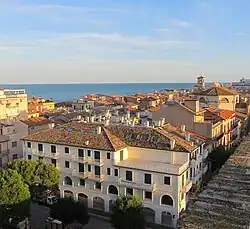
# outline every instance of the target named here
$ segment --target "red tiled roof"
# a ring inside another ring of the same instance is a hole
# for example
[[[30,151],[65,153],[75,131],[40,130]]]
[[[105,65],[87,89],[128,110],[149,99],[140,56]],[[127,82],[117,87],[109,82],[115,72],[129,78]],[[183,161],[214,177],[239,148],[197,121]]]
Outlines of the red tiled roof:
[[[206,108],[206,110],[216,115],[222,119],[229,119],[235,117],[235,112],[230,110],[219,109],[213,108]]]
[[[26,120],[22,120],[22,122],[29,126],[33,126],[46,124],[53,123],[52,121],[43,117],[36,117],[34,118],[30,118]]]

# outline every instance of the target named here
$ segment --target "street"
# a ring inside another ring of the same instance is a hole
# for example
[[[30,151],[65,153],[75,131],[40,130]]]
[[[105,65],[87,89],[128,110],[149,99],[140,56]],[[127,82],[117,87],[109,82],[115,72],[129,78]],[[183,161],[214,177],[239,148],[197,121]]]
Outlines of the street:
[[[30,208],[31,216],[31,221],[32,229],[44,229],[45,227],[45,218],[46,220],[49,216],[49,208],[45,206],[32,203],[31,204],[31,210]],[[105,220],[100,219],[96,217],[91,216],[89,222],[89,224],[84,226],[84,228],[89,229],[103,228],[104,229],[113,229],[113,228],[110,224],[110,223]]]

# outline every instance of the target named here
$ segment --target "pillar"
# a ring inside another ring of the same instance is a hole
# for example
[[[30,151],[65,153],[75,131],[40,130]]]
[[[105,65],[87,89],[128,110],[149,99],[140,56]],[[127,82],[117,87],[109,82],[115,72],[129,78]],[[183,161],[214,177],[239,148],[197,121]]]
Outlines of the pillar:
[[[91,197],[88,197],[88,208],[93,208],[93,202]]]
[[[105,212],[109,212],[109,201],[110,200],[106,199],[104,201],[104,208]]]
[[[161,224],[162,222],[162,212],[159,210],[155,210],[155,223],[157,224]]]

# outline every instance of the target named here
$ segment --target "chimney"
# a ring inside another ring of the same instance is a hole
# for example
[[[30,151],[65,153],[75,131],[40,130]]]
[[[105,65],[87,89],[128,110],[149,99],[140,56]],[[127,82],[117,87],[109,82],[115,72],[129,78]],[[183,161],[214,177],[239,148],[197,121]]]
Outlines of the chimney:
[[[102,115],[99,116],[99,120],[101,123],[102,119]]]
[[[186,125],[181,125],[181,132],[185,132],[186,127],[184,126]]]
[[[110,123],[110,119],[106,119],[105,122],[105,126],[108,126]]]
[[[130,122],[129,120],[126,120],[126,125],[129,126]]]
[[[196,113],[199,112],[199,101],[197,100],[185,100],[184,103],[186,107],[187,107]]]
[[[127,118],[130,118],[130,111],[127,111]]]
[[[135,125],[135,121],[132,121],[131,126],[134,127]]]
[[[121,123],[124,123],[124,117],[122,115],[121,119]]]
[[[162,126],[162,121],[160,119],[157,123],[158,128],[159,127]]]
[[[90,121],[90,117],[88,115],[86,118],[86,122],[89,123]]]
[[[190,133],[186,133],[185,138],[186,141],[190,141]]]
[[[140,118],[140,112],[137,112],[137,117]]]
[[[85,141],[85,145],[89,145],[89,141]]]
[[[175,141],[176,140],[172,139],[170,141],[170,147],[172,151],[175,147]]]
[[[101,126],[98,126],[97,129],[97,134],[101,134]]]
[[[90,118],[90,122],[93,123],[95,118],[93,117],[95,116],[91,116]]]
[[[149,127],[150,126],[149,121],[146,121],[146,127]]]
[[[190,143],[192,147],[194,146],[194,142],[192,142]]]
[[[161,122],[161,126],[164,126],[165,122],[165,118],[162,118]]]

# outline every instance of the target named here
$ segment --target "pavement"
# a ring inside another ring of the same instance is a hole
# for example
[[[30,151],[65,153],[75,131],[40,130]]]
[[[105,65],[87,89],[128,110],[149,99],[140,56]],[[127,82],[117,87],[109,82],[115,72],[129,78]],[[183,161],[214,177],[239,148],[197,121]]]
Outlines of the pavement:
[[[49,212],[50,208],[42,205],[34,204],[36,203],[31,203],[31,223],[32,229],[44,229],[45,227],[45,221],[49,216]],[[89,222],[89,224],[84,226],[84,229],[95,229],[99,228],[106,229],[114,229],[107,220],[103,219],[101,218],[103,217],[95,216],[91,216]]]

